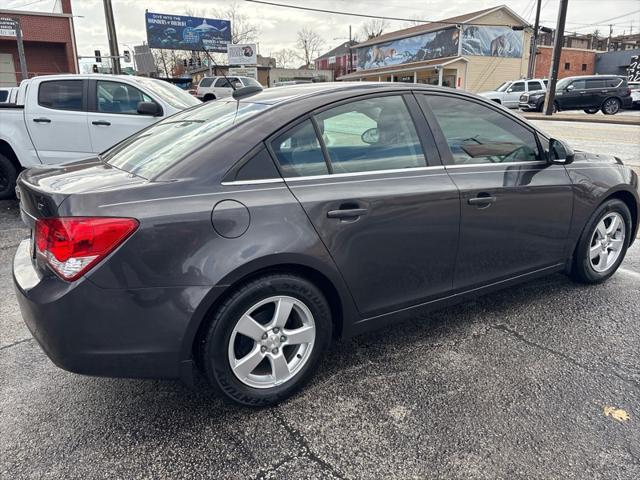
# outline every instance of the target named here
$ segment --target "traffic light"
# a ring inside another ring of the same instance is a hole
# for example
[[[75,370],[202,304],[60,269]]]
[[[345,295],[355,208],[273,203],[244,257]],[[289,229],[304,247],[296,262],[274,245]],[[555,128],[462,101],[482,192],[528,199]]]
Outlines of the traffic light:
[[[94,64],[93,63],[92,69],[93,73],[99,73],[98,65]]]
[[[95,57],[95,61],[98,63],[101,63],[101,54],[100,50],[95,50],[94,53]]]
[[[187,63],[187,59],[183,59],[183,64],[184,68],[186,68],[188,64]]]
[[[130,52],[127,50],[126,49],[123,53],[123,57],[124,55],[125,62],[129,63],[131,60]]]
[[[192,57],[191,59],[190,57],[189,62],[189,67],[193,67],[194,62]]]
[[[200,58],[198,58],[197,61],[197,66],[200,67],[202,66],[202,63]]]

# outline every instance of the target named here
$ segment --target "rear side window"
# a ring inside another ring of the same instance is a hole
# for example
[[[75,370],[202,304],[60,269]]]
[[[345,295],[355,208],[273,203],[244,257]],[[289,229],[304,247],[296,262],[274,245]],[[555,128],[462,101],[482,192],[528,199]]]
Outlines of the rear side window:
[[[270,155],[266,149],[262,148],[259,152],[254,155],[239,168],[237,170],[232,178],[226,180],[241,181],[247,181],[271,179],[276,179],[281,178]]]
[[[83,80],[59,80],[57,81],[47,81],[40,84],[38,95],[38,102],[41,106],[53,109],[64,110],[70,110],[83,111]]]
[[[605,80],[607,88],[615,88],[619,86],[622,82],[622,80],[617,78],[612,78]]]
[[[528,83],[528,87],[529,91],[531,91],[542,90],[543,88],[542,84],[540,82],[536,81],[532,81]]]
[[[6,101],[8,97],[9,92],[6,90],[0,90],[0,102],[6,102]]]
[[[199,84],[200,87],[210,87],[215,79],[216,78],[210,77],[206,77],[202,79]]]
[[[320,144],[313,125],[310,120],[306,120],[274,139],[270,144],[276,156],[284,177],[294,177],[320,175],[329,174],[328,170]]]
[[[425,96],[426,99],[438,122],[451,151],[455,165],[480,164],[493,164],[541,160],[535,134],[514,120],[486,106],[464,99],[440,96]]]
[[[350,173],[421,167],[426,166],[425,157],[414,124],[404,100],[401,96],[388,96],[351,102],[322,112],[315,117],[325,143],[333,173]]]
[[[606,80],[600,79],[587,79],[586,82],[586,88],[589,89],[594,89],[605,88],[606,86]]]

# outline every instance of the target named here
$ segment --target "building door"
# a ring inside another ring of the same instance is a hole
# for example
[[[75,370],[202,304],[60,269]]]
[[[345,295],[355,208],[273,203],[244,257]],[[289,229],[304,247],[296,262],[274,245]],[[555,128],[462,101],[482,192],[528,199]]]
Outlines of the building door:
[[[0,53],[0,87],[11,87],[17,85],[16,71],[13,59],[13,55],[10,53]]]

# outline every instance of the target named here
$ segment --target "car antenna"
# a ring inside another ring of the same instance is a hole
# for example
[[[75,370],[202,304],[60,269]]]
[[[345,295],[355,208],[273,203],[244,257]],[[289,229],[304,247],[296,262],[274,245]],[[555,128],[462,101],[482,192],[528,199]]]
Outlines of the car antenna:
[[[230,86],[235,92],[236,88],[235,85],[231,82],[228,79],[224,72],[218,65],[209,53],[205,47],[203,41],[202,44],[202,50],[207,56],[209,60],[213,63],[214,67],[220,71],[222,75]]]

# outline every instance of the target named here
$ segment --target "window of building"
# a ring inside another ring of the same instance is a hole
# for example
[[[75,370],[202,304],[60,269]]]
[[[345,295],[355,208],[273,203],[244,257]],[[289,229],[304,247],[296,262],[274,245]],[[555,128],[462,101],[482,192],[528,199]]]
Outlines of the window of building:
[[[584,64],[583,62],[581,70],[583,71],[587,71],[587,64]]]
[[[535,134],[521,124],[489,107],[468,100],[442,96],[426,96],[428,104],[436,117],[452,153],[454,165],[481,164],[491,164],[541,160],[542,156],[539,151]]]
[[[317,115],[316,119],[326,145],[333,173],[348,173],[395,169],[400,169],[426,166],[425,157],[414,124],[404,100],[401,96],[387,96],[351,102],[325,111]]]
[[[38,102],[41,106],[53,109],[64,110],[74,110],[79,111],[83,110],[83,80],[58,80],[56,81],[47,81],[40,84],[38,95]]]
[[[571,67],[570,62],[565,62],[564,67],[565,70],[570,70]]]

